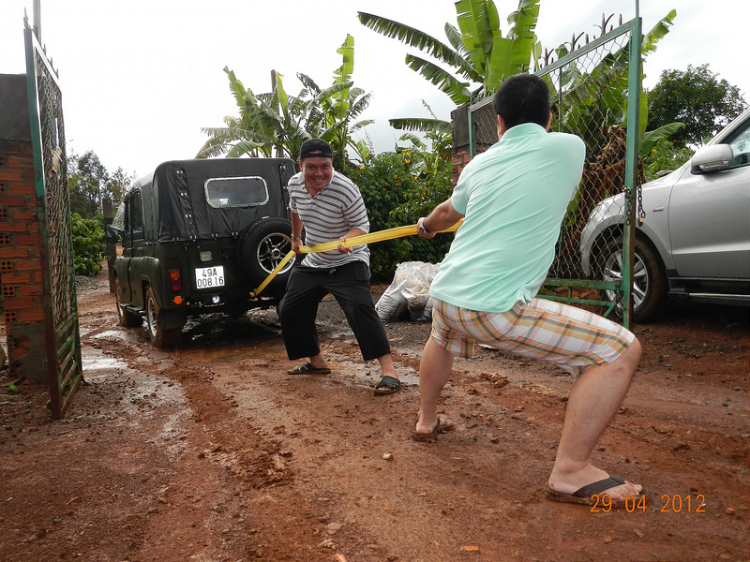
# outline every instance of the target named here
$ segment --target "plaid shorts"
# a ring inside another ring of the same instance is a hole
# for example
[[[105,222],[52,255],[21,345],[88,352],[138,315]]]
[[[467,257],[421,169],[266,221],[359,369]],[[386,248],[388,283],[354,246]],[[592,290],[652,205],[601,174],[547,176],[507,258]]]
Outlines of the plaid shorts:
[[[635,338],[632,333],[616,323],[599,316],[559,302],[535,298],[525,305],[519,302],[509,311],[502,313],[490,313],[467,310],[433,298],[433,304],[431,336],[436,343],[457,357],[468,358],[472,355],[475,342],[503,351],[521,356],[553,362],[570,373],[577,376],[590,366],[610,363],[618,358]]]

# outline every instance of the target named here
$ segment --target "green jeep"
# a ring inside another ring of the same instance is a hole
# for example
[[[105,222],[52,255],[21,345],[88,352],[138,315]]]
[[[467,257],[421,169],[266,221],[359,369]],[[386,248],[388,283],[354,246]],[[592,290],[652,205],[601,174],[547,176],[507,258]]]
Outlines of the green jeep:
[[[172,161],[160,164],[153,173],[136,181],[125,196],[112,225],[124,249],[115,261],[116,303],[120,325],[140,327],[145,316],[151,340],[156,347],[172,347],[180,342],[182,329],[188,317],[219,312],[241,314],[252,308],[275,306],[282,297],[294,259],[289,262],[259,296],[250,295],[291,249],[291,228],[287,182],[296,171],[293,160],[278,158],[227,158],[219,159]]]

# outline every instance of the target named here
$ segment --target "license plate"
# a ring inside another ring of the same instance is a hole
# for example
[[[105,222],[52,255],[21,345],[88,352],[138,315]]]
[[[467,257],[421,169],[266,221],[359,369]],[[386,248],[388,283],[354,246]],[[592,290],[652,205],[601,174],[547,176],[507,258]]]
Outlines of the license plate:
[[[207,289],[224,286],[225,282],[224,277],[224,270],[223,266],[215,266],[217,267],[201,268],[196,268],[196,285],[198,289]]]

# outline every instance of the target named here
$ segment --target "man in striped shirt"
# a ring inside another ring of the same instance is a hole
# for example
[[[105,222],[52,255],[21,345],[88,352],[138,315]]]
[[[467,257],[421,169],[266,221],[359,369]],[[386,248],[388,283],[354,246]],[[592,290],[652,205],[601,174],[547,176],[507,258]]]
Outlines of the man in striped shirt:
[[[390,347],[385,331],[374,307],[370,290],[369,251],[366,245],[348,248],[340,244],[336,250],[309,254],[292,270],[286,293],[278,307],[283,335],[289,359],[309,358],[306,362],[288,372],[294,375],[331,373],[329,364],[320,350],[315,322],[319,303],[329,293],[333,294],[343,311],[356,338],[365,361],[378,360],[383,375],[375,387],[375,395],[391,394],[402,388],[392,359]],[[369,222],[365,206],[358,187],[346,177],[332,169],[332,149],[328,143],[320,139],[311,139],[304,142],[300,151],[300,172],[291,178],[288,185],[291,209],[293,250],[297,252],[302,243],[301,237],[304,226],[306,246],[359,236],[369,232]]]

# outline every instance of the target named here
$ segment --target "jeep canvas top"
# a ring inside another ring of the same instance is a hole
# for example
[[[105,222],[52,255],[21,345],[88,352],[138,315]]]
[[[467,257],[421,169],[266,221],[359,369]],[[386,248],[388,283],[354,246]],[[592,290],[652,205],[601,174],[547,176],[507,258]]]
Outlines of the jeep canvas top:
[[[113,223],[120,236],[123,250],[115,262],[118,312],[121,324],[128,326],[140,325],[145,316],[152,342],[160,348],[179,343],[181,331],[189,316],[218,312],[240,313],[252,308],[276,305],[283,294],[292,264],[286,266],[260,296],[251,298],[250,294],[267,276],[291,249],[291,230],[287,183],[296,170],[292,160],[279,158],[222,158],[164,162],[151,174],[136,181],[125,196]]]

